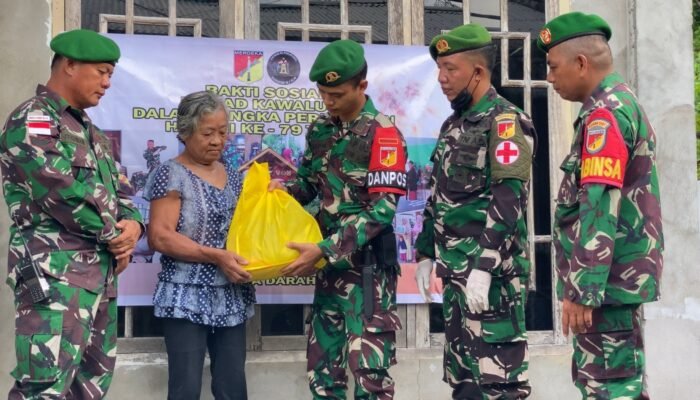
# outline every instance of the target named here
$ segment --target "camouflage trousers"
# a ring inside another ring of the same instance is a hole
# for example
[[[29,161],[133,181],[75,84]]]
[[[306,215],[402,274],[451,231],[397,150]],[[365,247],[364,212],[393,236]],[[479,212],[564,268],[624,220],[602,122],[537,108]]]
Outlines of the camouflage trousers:
[[[574,339],[574,353],[572,361],[572,378],[577,388],[581,391],[583,399],[605,400],[610,399],[623,400],[649,399],[646,389],[644,373],[645,358],[641,320],[641,305],[604,306],[593,310],[593,323],[591,332],[576,335]]]
[[[50,286],[50,299],[34,304],[28,299],[26,287],[22,284],[15,289],[16,329],[15,345],[17,362],[16,368],[11,372],[15,382],[8,395],[8,400],[31,399],[102,399],[111,383],[116,357],[117,323],[117,305],[113,290],[98,294],[46,276]]]
[[[347,380],[346,367],[350,369],[354,377],[355,384],[354,399],[391,400],[394,394],[394,382],[387,369],[396,363],[395,352],[395,330],[402,328],[397,314],[396,299],[397,271],[374,271],[373,286],[374,314],[369,320],[363,316],[363,294],[360,270],[334,270],[327,267],[317,274],[313,307],[309,319],[307,354],[307,367],[309,384],[313,399],[346,399]]]
[[[443,309],[445,324],[444,368],[444,379],[452,388],[452,398],[462,400],[523,399],[528,397],[531,390],[527,376],[529,357],[525,326],[524,307],[526,292],[526,278],[512,277],[499,279],[494,277],[489,293],[490,309],[481,314],[469,314],[466,303],[466,278],[443,278]]]

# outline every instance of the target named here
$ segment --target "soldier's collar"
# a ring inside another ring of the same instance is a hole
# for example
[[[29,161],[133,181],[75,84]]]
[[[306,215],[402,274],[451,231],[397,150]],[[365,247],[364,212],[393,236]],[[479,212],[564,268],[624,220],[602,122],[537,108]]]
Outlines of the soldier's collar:
[[[36,89],[36,95],[44,96],[49,100],[51,105],[56,111],[58,115],[68,112],[84,125],[87,126],[91,121],[87,113],[83,110],[72,107],[63,97],[46,86],[39,84]]]
[[[469,108],[469,109],[462,113],[463,118],[472,122],[477,122],[483,118],[493,106],[494,100],[498,95],[494,87],[492,85],[481,99],[473,106]]]
[[[56,110],[59,115],[65,111],[70,107],[69,103],[63,98],[55,92],[46,86],[39,84],[36,89],[36,95],[45,97],[49,100],[52,107]]]
[[[336,125],[342,127],[344,131],[348,131],[360,136],[365,136],[369,130],[372,120],[377,116],[378,112],[369,96],[366,96],[365,104],[359,114],[354,120],[346,122],[339,121],[339,118],[334,118]]]
[[[625,82],[621,75],[616,72],[609,73],[611,74],[606,75],[582,105],[575,122],[574,125],[575,126],[596,108],[603,106],[603,101],[609,93],[619,86],[625,84]]]
[[[624,84],[624,80],[616,71],[605,76],[589,97],[583,104],[579,113],[579,118],[589,113],[593,109],[599,107],[598,102],[605,98],[607,93],[611,91],[619,85]]]

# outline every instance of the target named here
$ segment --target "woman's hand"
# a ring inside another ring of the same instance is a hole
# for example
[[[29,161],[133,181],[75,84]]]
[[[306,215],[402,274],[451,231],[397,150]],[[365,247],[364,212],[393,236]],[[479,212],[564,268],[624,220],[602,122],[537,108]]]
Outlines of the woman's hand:
[[[240,284],[250,282],[251,277],[250,273],[244,270],[243,266],[248,264],[247,260],[235,253],[222,249],[217,252],[217,259],[216,263],[229,280],[229,281]]]

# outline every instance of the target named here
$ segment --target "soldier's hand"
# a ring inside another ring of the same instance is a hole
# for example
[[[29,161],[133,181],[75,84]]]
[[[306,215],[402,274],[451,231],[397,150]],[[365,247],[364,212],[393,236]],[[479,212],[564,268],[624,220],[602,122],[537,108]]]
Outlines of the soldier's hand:
[[[124,259],[128,260],[132,253],[141,234],[141,225],[137,222],[133,220],[121,220],[116,224],[116,228],[122,232],[117,237],[111,240],[108,244],[108,250],[115,256],[118,261]]]
[[[130,262],[130,258],[123,258],[121,259],[117,259],[115,270],[115,274],[118,275],[122,273],[128,266]]]
[[[429,289],[430,283],[430,279],[432,274],[433,266],[433,260],[429,258],[425,258],[418,262],[415,274],[415,278],[418,288],[419,292],[423,298],[426,303],[431,303],[432,300]]]
[[[283,276],[310,276],[315,274],[317,270],[315,264],[323,257],[323,253],[318,245],[311,243],[297,243],[291,242],[286,245],[288,247],[299,252],[300,253],[297,259],[280,271]]]
[[[217,264],[224,274],[225,274],[229,281],[240,284],[250,282],[251,278],[252,278],[249,272],[242,267],[249,262],[239,255],[235,253],[222,249],[221,248],[217,258]]]
[[[562,309],[562,321],[563,335],[568,336],[569,329],[575,334],[583,333],[592,326],[592,314],[593,308],[591,307],[575,303],[567,299],[564,299]]]
[[[488,295],[492,277],[490,272],[477,269],[473,269],[468,276],[466,288],[467,305],[470,311],[477,314],[481,313],[489,308],[489,300]]]
[[[286,187],[284,186],[280,180],[276,179],[272,179],[269,184],[268,187],[268,191],[270,192],[279,189],[279,190],[283,190],[284,192],[288,192]]]

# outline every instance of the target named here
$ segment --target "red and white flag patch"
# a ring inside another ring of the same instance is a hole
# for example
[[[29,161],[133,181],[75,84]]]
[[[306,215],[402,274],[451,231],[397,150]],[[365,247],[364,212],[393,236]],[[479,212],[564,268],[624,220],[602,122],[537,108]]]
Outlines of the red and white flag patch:
[[[520,155],[520,150],[517,145],[517,144],[512,141],[503,141],[498,144],[495,152],[496,160],[499,164],[505,165],[509,165],[515,163]]]
[[[51,135],[51,123],[48,121],[32,121],[28,119],[25,124],[26,130],[29,135]]]

